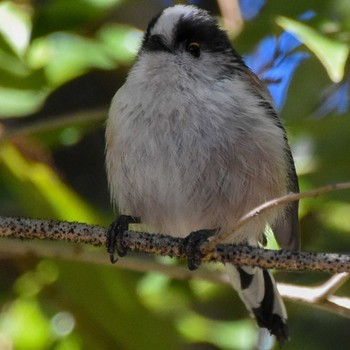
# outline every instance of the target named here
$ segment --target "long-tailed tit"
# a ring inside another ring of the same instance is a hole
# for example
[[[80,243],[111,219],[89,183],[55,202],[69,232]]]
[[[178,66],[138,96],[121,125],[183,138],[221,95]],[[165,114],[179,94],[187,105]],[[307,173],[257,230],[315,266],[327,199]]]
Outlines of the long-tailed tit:
[[[185,238],[191,233],[189,242],[200,241],[205,234],[227,232],[246,213],[264,202],[291,192],[298,192],[298,181],[285,130],[276,112],[271,96],[258,78],[247,67],[238,53],[233,49],[225,32],[220,29],[214,19],[205,11],[192,6],[177,5],[166,9],[149,23],[137,59],[124,83],[113,99],[106,129],[106,163],[112,199],[122,214],[110,228],[108,239],[108,251],[114,260],[115,236],[127,229],[129,223],[142,222],[143,228],[155,233],[162,233]],[[261,328],[266,329],[282,343],[288,338],[286,310],[270,271],[260,268],[226,265],[234,287]],[[257,245],[264,240],[264,231],[267,225],[271,226],[278,242],[285,249],[299,249],[298,202],[282,207],[275,207],[256,217],[232,235],[227,242]],[[190,268],[195,268],[194,259],[189,259]],[[122,255],[126,252],[119,246],[118,254]]]

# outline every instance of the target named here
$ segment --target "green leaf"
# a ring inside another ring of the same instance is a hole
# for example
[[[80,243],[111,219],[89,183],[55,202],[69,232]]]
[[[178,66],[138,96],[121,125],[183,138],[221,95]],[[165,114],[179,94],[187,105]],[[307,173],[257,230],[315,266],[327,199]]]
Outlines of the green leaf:
[[[97,37],[105,44],[107,49],[112,57],[118,62],[130,62],[130,60],[134,59],[140,46],[142,38],[142,32],[134,28],[123,25],[118,25],[106,25],[97,33]]]
[[[317,31],[305,24],[282,16],[281,16],[276,19],[277,24],[287,31],[297,36],[318,58],[325,68],[330,78],[334,82],[339,82],[343,79],[345,66],[349,53],[349,48],[347,44],[331,39],[317,32]]]
[[[107,9],[113,6],[116,6],[119,2],[120,4],[121,0],[83,0],[88,4],[90,4],[98,8],[107,8]]]
[[[209,342],[215,344],[218,348],[231,349],[240,349],[244,350],[253,348],[256,341],[256,328],[251,320],[241,320],[232,322],[212,320],[189,311],[188,313],[178,320],[178,328],[185,338],[197,342]]]
[[[0,86],[0,118],[19,116],[23,116],[28,115],[37,111],[42,105],[44,101],[47,96],[47,92],[38,90],[25,90],[10,88],[5,88]]]
[[[110,69],[115,66],[104,47],[104,45],[97,41],[92,39],[88,39],[78,35],[65,32],[56,32],[45,37],[37,39],[34,41],[28,54],[28,58],[30,66],[35,69],[44,67],[49,81],[54,88],[84,73],[92,68]]]
[[[123,349],[127,350],[140,349],[144,350],[165,349],[170,350],[183,349],[183,341],[174,327],[173,318],[159,315],[143,305],[135,293],[137,280],[136,275],[129,272],[125,273],[119,269],[105,268],[101,266],[67,262],[59,261],[60,271],[56,292],[62,306],[70,311],[77,320],[77,331],[85,330],[84,340],[88,342],[89,346],[84,346],[83,349]],[[79,275],[79,284],[74,282]]]
[[[0,5],[0,33],[7,42],[16,53],[20,56],[24,53],[29,43],[31,30],[31,24],[29,15],[24,10],[24,6],[17,5],[12,2],[6,1]]]
[[[90,223],[94,223],[98,222],[97,216],[93,209],[70,188],[63,182],[51,167],[44,163],[27,160],[18,150],[16,147],[9,143],[1,145],[0,159],[18,180],[28,185],[34,186],[37,191],[51,208],[58,219],[72,221],[78,221]]]
[[[21,350],[47,349],[53,341],[49,338],[52,338],[49,320],[47,320],[36,300],[32,299],[27,300],[23,299],[17,299],[17,300],[8,305],[5,313],[1,314],[0,319],[0,326],[2,334],[12,340],[14,348]]]
[[[350,204],[345,202],[334,201],[330,201],[323,206],[322,220],[327,226],[331,230],[338,230],[343,232],[349,235],[350,229],[350,221],[348,220],[350,209]]]
[[[35,15],[33,19],[33,31],[32,38],[37,38],[45,36],[51,33],[64,31],[79,32],[91,31],[91,24],[94,29],[101,23],[105,22],[106,18],[110,18],[111,15],[123,0],[52,0],[40,2],[40,5],[33,5],[35,9]]]

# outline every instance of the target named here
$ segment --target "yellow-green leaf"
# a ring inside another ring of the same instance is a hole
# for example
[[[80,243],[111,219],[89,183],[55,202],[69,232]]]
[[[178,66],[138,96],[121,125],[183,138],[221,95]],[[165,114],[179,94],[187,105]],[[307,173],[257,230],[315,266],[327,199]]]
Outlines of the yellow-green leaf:
[[[9,143],[1,144],[0,153],[0,159],[18,180],[35,186],[38,192],[46,201],[55,213],[58,219],[72,221],[79,221],[89,223],[95,223],[99,221],[92,208],[86,203],[70,188],[63,182],[52,168],[46,164],[40,162],[27,160],[18,150],[15,146]]]
[[[22,55],[25,51],[30,41],[31,27],[30,17],[24,9],[25,7],[7,1],[0,4],[0,35],[2,35],[7,42],[18,55]]]
[[[333,39],[331,39],[321,34],[312,28],[305,24],[282,16],[279,16],[276,21],[282,28],[298,37],[318,58],[325,68],[330,78],[334,82],[339,82],[343,79],[345,66],[349,53],[349,46],[346,44]]]

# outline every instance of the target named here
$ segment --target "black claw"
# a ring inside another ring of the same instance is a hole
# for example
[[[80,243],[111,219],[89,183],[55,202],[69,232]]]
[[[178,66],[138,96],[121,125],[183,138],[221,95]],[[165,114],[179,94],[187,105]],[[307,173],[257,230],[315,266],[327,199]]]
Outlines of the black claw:
[[[127,249],[122,243],[124,232],[128,230],[129,224],[134,223],[140,223],[140,219],[138,218],[126,215],[120,215],[109,227],[107,231],[107,235],[106,242],[107,251],[109,254],[111,263],[116,263],[119,259],[114,256],[116,251],[119,257],[124,257],[127,253]]]
[[[209,237],[215,234],[217,230],[202,229],[197,231],[191,232],[185,239],[185,252],[188,258],[188,267],[191,271],[196,269],[200,266],[202,257],[203,256],[200,250],[200,246],[201,246],[203,242],[207,241]]]
[[[115,253],[110,253],[109,258],[110,256],[110,261],[113,265],[114,264],[118,261],[118,258],[115,257],[114,254]]]

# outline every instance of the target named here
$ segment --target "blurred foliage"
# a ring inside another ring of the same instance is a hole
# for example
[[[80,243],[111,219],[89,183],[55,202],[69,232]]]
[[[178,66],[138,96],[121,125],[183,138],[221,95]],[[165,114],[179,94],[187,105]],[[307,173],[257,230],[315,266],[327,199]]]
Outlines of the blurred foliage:
[[[133,60],[148,20],[171,1],[76,0],[18,1],[0,1],[0,215],[22,216],[71,220],[108,225],[114,217],[109,201],[104,166],[104,121],[112,95],[123,83],[127,71]],[[176,281],[151,271],[147,274],[119,270],[117,266],[102,266],[29,256],[15,259],[5,254],[0,269],[1,282],[0,345],[1,349],[204,349],[251,349],[256,339],[256,328],[236,294],[229,288],[199,281]],[[302,191],[332,182],[350,181],[349,137],[350,133],[349,82],[350,4],[348,0],[270,1],[241,0],[246,20],[243,31],[235,40],[235,46],[244,56],[253,55],[256,62],[261,62],[264,53],[272,57],[264,72],[267,83],[284,82],[280,106],[294,153]],[[320,198],[301,201],[302,246],[304,250],[327,251],[348,251],[350,246],[350,193],[338,192]],[[284,349],[316,349],[347,348],[350,340],[348,319],[288,302],[292,340]],[[308,285],[325,280],[324,275],[279,272],[276,279]],[[283,50],[288,52],[283,61],[298,53],[301,58],[291,70],[280,64]],[[219,14],[216,1],[196,1],[197,5]],[[286,31],[300,42],[286,50]],[[311,10],[314,15],[306,21],[300,16]],[[350,288],[348,284],[341,290],[344,295],[350,295]],[[7,241],[2,239],[2,253],[7,250]],[[51,243],[65,250],[65,244]]]

